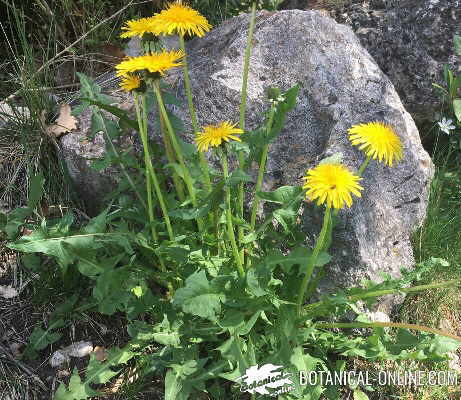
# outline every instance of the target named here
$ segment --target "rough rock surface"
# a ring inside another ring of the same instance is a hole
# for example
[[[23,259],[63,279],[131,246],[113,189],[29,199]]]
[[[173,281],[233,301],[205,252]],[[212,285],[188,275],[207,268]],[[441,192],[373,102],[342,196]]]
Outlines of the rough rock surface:
[[[64,159],[70,176],[73,182],[75,191],[84,204],[89,215],[95,215],[104,208],[106,207],[105,197],[116,188],[120,171],[113,167],[106,168],[105,170],[97,171],[91,166],[94,160],[100,159],[104,156],[106,149],[106,143],[102,132],[97,133],[92,139],[91,130],[91,109],[86,109],[78,118],[78,130],[73,131],[61,137],[60,142],[61,157]],[[118,106],[131,108],[133,106],[131,98],[128,104],[126,102],[128,96],[118,90],[110,94]],[[116,145],[126,148],[130,147],[134,141],[130,134],[122,137],[119,143],[115,142]],[[111,117],[111,114],[105,112],[105,115]]]
[[[337,22],[349,25],[358,36],[363,46],[368,50],[382,70],[392,81],[405,107],[418,123],[433,119],[435,111],[440,109],[441,103],[432,86],[432,81],[443,85],[443,68],[446,63],[456,70],[461,61],[455,54],[453,46],[453,34],[461,35],[461,0],[338,0],[328,2],[316,1],[296,1],[286,4],[287,7],[304,8],[309,5],[325,6]]]
[[[296,108],[288,117],[283,132],[271,147],[267,167],[266,189],[274,189],[282,185],[298,185],[307,168],[315,165],[321,158],[342,151],[346,165],[356,170],[364,158],[362,153],[350,145],[346,132],[354,124],[377,120],[385,121],[394,127],[402,139],[405,150],[404,160],[392,169],[372,162],[365,173],[363,198],[355,202],[351,209],[341,213],[342,221],[334,241],[335,263],[329,267],[328,279],[323,284],[348,286],[358,283],[363,277],[378,279],[380,270],[398,276],[401,266],[411,267],[414,263],[409,236],[422,222],[425,216],[429,185],[433,172],[433,164],[421,145],[418,131],[410,115],[404,108],[391,82],[382,72],[348,26],[340,25],[316,11],[259,12],[256,25],[253,54],[249,79],[247,125],[248,129],[256,127],[260,121],[261,114],[268,104],[265,100],[265,90],[275,85],[285,91],[297,83],[302,84]],[[248,15],[242,15],[224,23],[204,38],[193,40],[189,46],[192,88],[200,124],[215,123],[222,120],[238,121],[243,58],[249,19]],[[320,225],[308,206],[305,213],[306,228]],[[180,71],[170,78],[176,85],[179,97],[184,98]],[[185,121],[189,119],[187,109],[176,110]]]

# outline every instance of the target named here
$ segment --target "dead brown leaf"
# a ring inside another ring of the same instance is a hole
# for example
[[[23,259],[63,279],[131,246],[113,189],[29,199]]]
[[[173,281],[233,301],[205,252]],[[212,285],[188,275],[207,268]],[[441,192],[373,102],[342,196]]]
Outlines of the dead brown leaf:
[[[58,117],[54,124],[48,125],[46,127],[46,133],[51,136],[56,138],[60,136],[73,130],[77,129],[77,119],[71,115],[71,108],[69,104],[63,103],[60,107],[60,112]]]
[[[105,347],[101,346],[96,346],[93,351],[95,354],[96,361],[97,360],[101,362],[106,360],[107,358],[107,351]]]

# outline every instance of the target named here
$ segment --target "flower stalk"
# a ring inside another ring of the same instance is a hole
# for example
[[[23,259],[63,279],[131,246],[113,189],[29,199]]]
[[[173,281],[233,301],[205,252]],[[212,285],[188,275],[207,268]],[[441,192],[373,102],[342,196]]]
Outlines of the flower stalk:
[[[364,162],[361,165],[358,171],[358,176],[360,176],[360,178],[363,174],[371,159],[371,155],[368,155]]]
[[[247,41],[247,45],[245,51],[243,71],[242,86],[241,95],[239,128],[243,131],[245,130],[245,120],[247,100],[247,96],[248,78],[250,61],[253,44],[253,38],[256,16],[256,1],[252,2],[250,22]],[[240,218],[243,219],[244,215],[244,183],[240,182],[238,188],[238,213]],[[244,170],[245,166],[245,161],[243,151],[239,151],[238,154],[239,165],[241,170]],[[242,240],[244,235],[243,228],[239,226],[238,231],[238,236],[240,242]],[[242,248],[240,255],[242,264],[244,262],[244,252]]]
[[[323,221],[323,225],[313,251],[311,255],[308,259],[306,267],[304,276],[302,282],[300,286],[297,301],[298,316],[301,314],[301,308],[303,303],[306,290],[313,273],[314,267],[321,250],[323,249],[324,244],[327,237],[328,226],[330,222],[330,214],[331,206],[327,205]]]
[[[141,98],[142,102],[142,117],[141,114],[141,109],[139,102],[138,95],[135,95],[135,104],[138,121],[141,121],[140,127],[141,131],[141,138],[143,146],[145,158],[146,169],[157,196],[164,220],[169,238],[172,242],[174,239],[174,235],[165,201],[159,183],[157,176],[153,167],[149,149],[147,126],[147,115],[145,94],[143,94]],[[151,226],[154,222],[153,206],[151,202],[149,206],[151,210],[149,215]],[[152,197],[151,198],[152,203]]]
[[[255,194],[251,210],[251,214],[250,223],[251,230],[255,230],[256,218],[257,210],[259,205],[260,199],[257,193],[261,190],[266,164],[269,146],[269,143],[266,143],[263,148],[259,165],[258,175],[256,184],[255,189]],[[276,106],[272,105],[266,127],[267,134],[269,134],[272,128],[274,117],[276,110]]]
[[[438,329],[428,327],[420,325],[405,323],[381,322],[372,322],[368,323],[356,322],[350,323],[315,323],[315,327],[323,329],[342,328],[380,328],[387,327],[405,329],[409,329],[427,332],[447,337],[455,340],[461,342],[461,337],[456,335],[445,332]]]
[[[165,202],[159,184],[150,156],[147,132],[147,116],[145,100],[145,94],[142,95],[142,114],[139,102],[139,95],[135,93],[134,99],[139,129],[144,152],[144,158],[146,170],[146,186],[148,201],[148,208],[149,224],[151,228],[151,232],[154,243],[158,243],[158,235],[155,229],[155,223],[153,203],[152,192],[152,185],[153,185],[161,208],[167,230],[170,240],[174,240],[174,236]],[[162,259],[161,264],[162,270],[165,270],[165,266]]]
[[[378,297],[399,293],[411,293],[454,286],[461,285],[461,279],[456,279],[433,284],[420,285],[408,288],[386,289],[378,290],[360,294],[348,296],[347,300],[352,302],[369,298],[373,298]],[[304,312],[308,312],[316,308],[320,307],[328,302],[328,298],[327,300],[313,303],[309,304],[304,307]]]
[[[183,154],[168,116],[161,94],[158,80],[155,80],[152,85],[156,96],[159,107],[160,113],[162,114],[172,146],[175,151],[176,155],[182,170],[184,180],[190,196],[191,197],[192,205],[195,207],[199,206],[197,200],[191,177],[189,171],[186,166]],[[196,221],[200,231],[200,233],[203,229],[203,220],[200,218],[196,218]]]
[[[160,130],[165,148],[165,152],[169,163],[176,163],[177,161],[175,157],[173,149],[167,133],[166,132],[165,122],[162,114],[159,115],[160,126]],[[172,175],[173,184],[176,190],[178,198],[180,202],[184,202],[185,198],[184,189],[183,183],[177,173],[173,168]]]
[[[236,241],[232,219],[230,187],[227,184],[225,187],[226,211],[226,222],[227,228],[228,238],[231,244],[233,255],[240,275],[242,278],[245,274],[242,261],[240,257],[239,252]],[[222,164],[223,172],[223,177],[225,182],[227,181],[229,176],[227,156],[224,151],[219,151],[220,156]]]

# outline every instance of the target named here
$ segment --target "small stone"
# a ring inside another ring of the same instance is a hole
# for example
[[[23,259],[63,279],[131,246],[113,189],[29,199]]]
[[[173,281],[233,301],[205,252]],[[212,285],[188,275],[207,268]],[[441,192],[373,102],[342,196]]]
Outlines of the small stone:
[[[67,347],[66,349],[68,349],[68,354],[73,357],[80,357],[78,358],[84,357],[90,354],[93,350],[93,346],[91,342],[86,342],[82,341],[80,342],[74,343]]]
[[[69,362],[70,358],[67,352],[63,352],[59,350],[58,350],[53,353],[53,354],[50,359],[50,365],[54,368],[60,367],[62,365]]]
[[[449,359],[448,364],[448,368],[455,371],[460,372],[461,372],[461,360],[458,354],[454,353],[455,352],[450,352],[449,354],[448,352]]]
[[[386,313],[379,311],[375,311],[377,312],[367,312],[366,315],[371,322],[390,322],[390,317]]]

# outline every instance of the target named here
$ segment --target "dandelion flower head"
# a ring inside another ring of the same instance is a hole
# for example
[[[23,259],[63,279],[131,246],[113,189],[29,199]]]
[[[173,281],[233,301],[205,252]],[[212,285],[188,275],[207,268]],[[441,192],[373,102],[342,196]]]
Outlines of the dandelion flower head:
[[[123,76],[122,77],[122,78],[119,85],[124,90],[128,92],[129,92],[138,88],[141,86],[141,79],[136,75],[128,74]]]
[[[243,130],[236,128],[236,124],[233,124],[227,121],[226,121],[216,125],[209,125],[204,127],[202,132],[197,132],[195,140],[200,151],[208,151],[209,146],[216,147],[220,146],[223,141],[229,142],[230,139],[238,141],[242,141],[239,137],[234,135],[239,135],[243,133]]]
[[[119,36],[122,38],[129,38],[135,36],[142,37],[144,34],[149,33],[156,35],[160,34],[159,33],[157,24],[155,24],[155,17],[150,17],[148,18],[143,18],[136,20],[131,20],[126,22],[126,25],[121,28],[124,32]]]
[[[353,145],[359,146],[359,149],[364,151],[366,155],[376,160],[382,161],[389,166],[392,167],[394,160],[397,161],[401,160],[403,156],[403,150],[401,140],[392,128],[388,125],[382,122],[370,122],[370,123],[354,125],[348,131],[349,135],[349,139]]]
[[[352,204],[352,194],[358,197],[362,197],[360,191],[364,189],[357,183],[362,179],[349,171],[346,167],[341,164],[331,164],[325,163],[307,171],[307,176],[304,177],[305,183],[303,187],[306,191],[306,198],[313,201],[317,200],[318,205],[326,203],[328,207],[332,207],[336,209],[343,208],[346,204],[349,208]]]
[[[166,35],[177,34],[183,36],[186,34],[202,37],[211,29],[211,27],[206,18],[197,11],[190,7],[183,4],[180,0],[168,4],[166,9],[161,11],[160,13],[154,16],[156,27],[160,33]]]
[[[182,63],[178,61],[185,55],[181,50],[177,51],[167,51],[165,50],[158,53],[150,53],[137,57],[128,57],[114,67],[118,70],[117,76],[126,76],[127,74],[145,70],[151,73],[158,73],[162,76],[169,69],[182,65]]]

